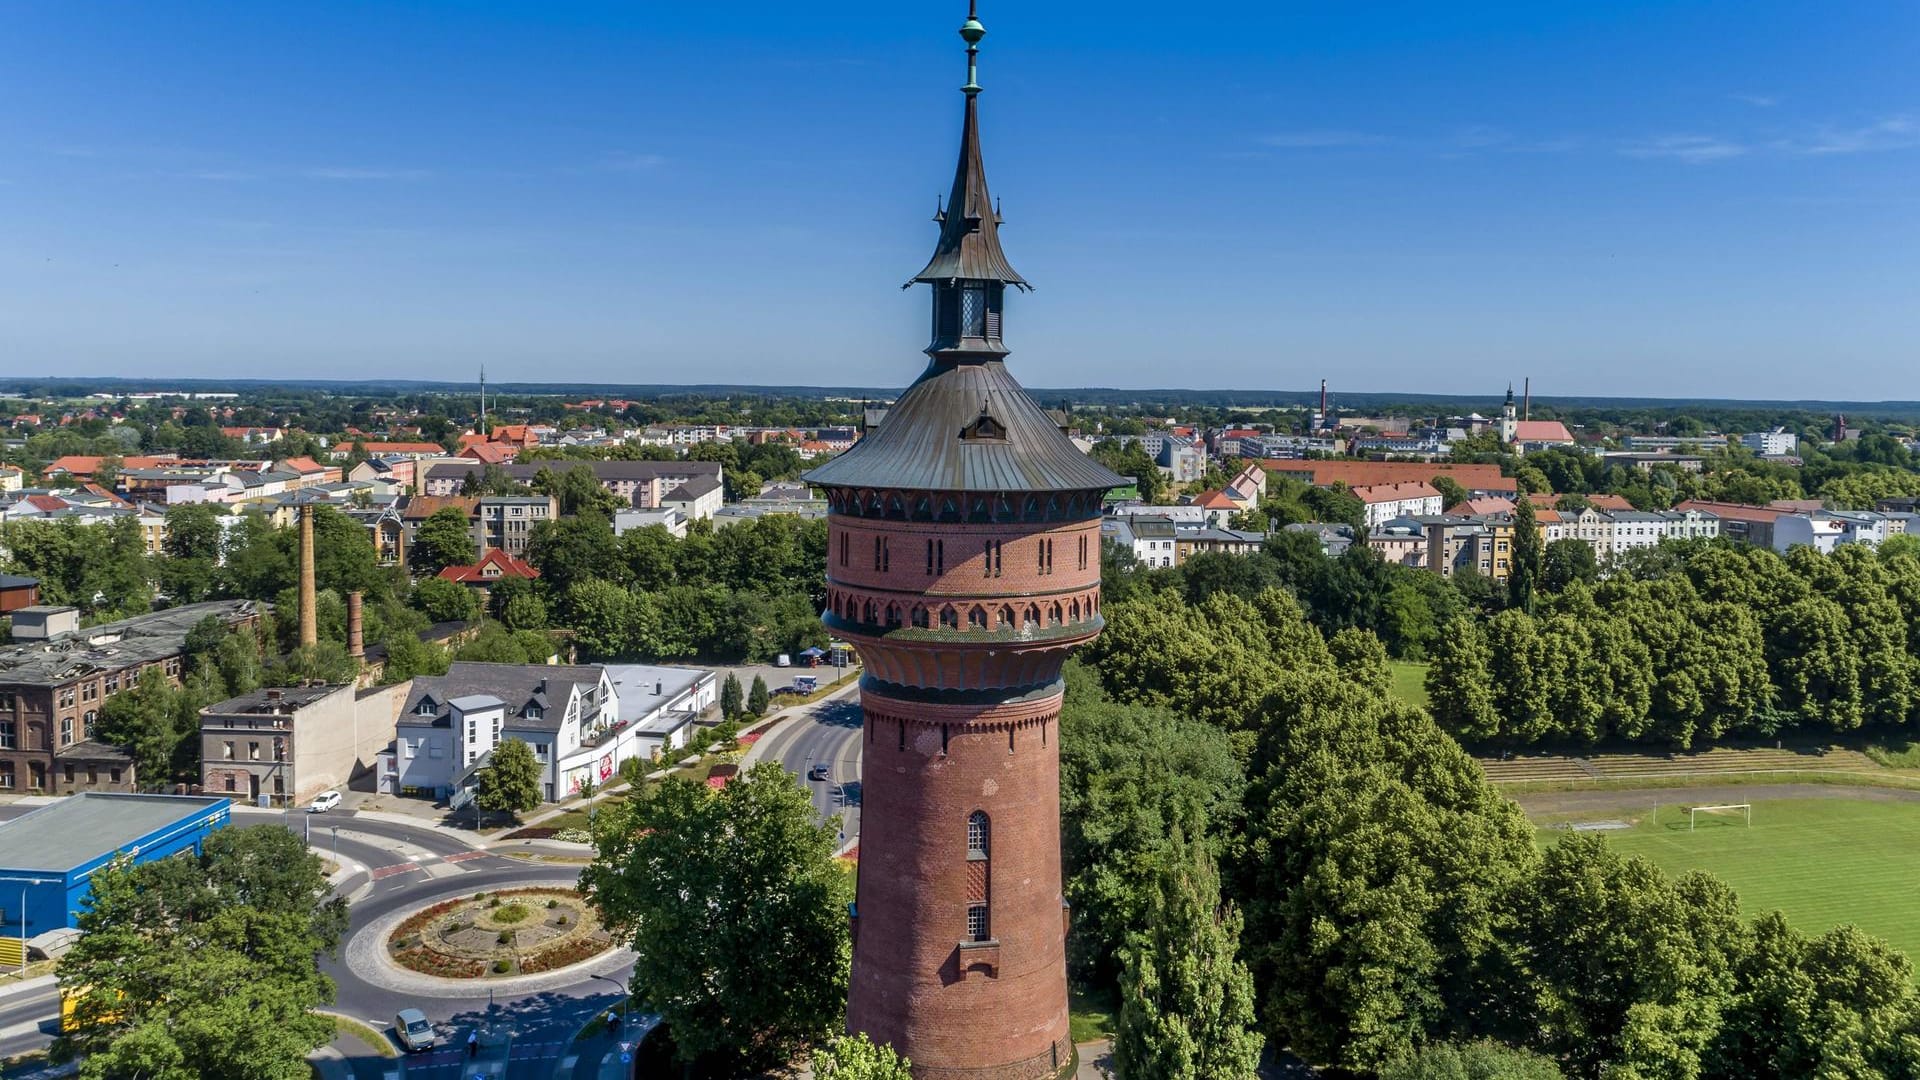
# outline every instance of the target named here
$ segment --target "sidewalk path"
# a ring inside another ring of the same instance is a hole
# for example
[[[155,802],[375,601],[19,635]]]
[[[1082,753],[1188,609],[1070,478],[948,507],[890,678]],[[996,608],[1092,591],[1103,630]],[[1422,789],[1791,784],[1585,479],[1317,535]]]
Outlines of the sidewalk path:
[[[1109,1080],[1113,1077],[1110,1042],[1106,1040],[1095,1041],[1077,1044],[1078,1064],[1075,1080]]]

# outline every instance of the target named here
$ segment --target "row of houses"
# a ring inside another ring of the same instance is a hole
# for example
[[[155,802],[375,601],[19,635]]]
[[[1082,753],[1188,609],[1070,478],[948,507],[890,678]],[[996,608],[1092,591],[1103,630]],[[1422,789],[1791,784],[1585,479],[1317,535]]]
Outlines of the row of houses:
[[[605,783],[630,759],[651,760],[667,750],[685,746],[717,701],[715,672],[695,668],[649,665],[527,665],[455,662],[446,674],[360,692],[350,685],[262,689],[207,708],[201,715],[202,789],[207,793],[273,805],[303,804],[321,791],[359,785],[383,793],[465,801],[497,748],[510,739],[526,742],[541,766],[541,795],[550,802],[578,792],[584,782]]]
[[[646,665],[512,665],[457,662],[442,676],[361,691],[352,685],[266,688],[210,706],[200,713],[201,783],[207,793],[284,805],[354,783],[442,798],[468,788],[502,738],[524,739],[544,766],[543,791],[548,799],[566,797],[586,778],[606,779],[628,758],[648,758],[684,745],[716,699],[715,674],[705,669]],[[131,754],[94,737],[105,701],[134,687],[149,667],[176,683],[182,678],[188,634],[207,617],[244,632],[257,628],[263,607],[244,600],[189,605],[83,629],[76,608],[32,605],[11,610],[14,642],[0,649],[0,794],[135,790],[141,783]]]
[[[1876,545],[1891,536],[1907,534],[1920,535],[1920,514],[1911,509],[1911,500],[1891,500],[1886,505],[1904,503],[1910,508],[1867,511],[1828,510],[1814,500],[1781,500],[1765,506],[1688,499],[1676,508],[1711,514],[1722,522],[1723,535],[1735,540],[1781,552],[1803,545],[1828,553],[1845,544]]]
[[[1141,564],[1152,569],[1183,565],[1191,555],[1207,552],[1241,555],[1257,552],[1266,538],[1264,533],[1229,529],[1196,522],[1181,522],[1162,514],[1106,516],[1101,523],[1103,541],[1130,551]]]

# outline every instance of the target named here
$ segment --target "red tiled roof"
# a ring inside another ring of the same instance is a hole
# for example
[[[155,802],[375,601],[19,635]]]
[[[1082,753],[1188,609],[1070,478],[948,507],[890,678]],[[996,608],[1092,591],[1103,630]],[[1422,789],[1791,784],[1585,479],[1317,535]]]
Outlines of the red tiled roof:
[[[77,476],[91,476],[98,470],[105,457],[97,455],[65,455],[56,459],[45,468],[44,474],[63,472]],[[134,455],[121,458],[120,469],[153,468],[180,461],[175,455]]]
[[[64,500],[52,495],[33,495],[27,497],[25,501],[37,509],[44,511],[53,511],[66,508],[69,504]]]
[[[104,458],[96,455],[63,455],[49,464],[43,472],[49,475],[56,472],[64,472],[77,475],[91,475],[96,471]]]
[[[1493,496],[1464,500],[1445,510],[1447,514],[1472,516],[1511,512],[1516,506],[1511,500],[1501,497]],[[1534,499],[1535,505],[1545,508],[1551,508],[1551,496],[1545,505]]]
[[[441,444],[425,442],[361,442],[370,455],[387,454],[427,454],[438,455],[446,453]],[[333,452],[339,454],[351,453],[354,441],[344,440],[334,445]]]
[[[329,471],[335,467],[319,464],[310,457],[304,456],[296,458],[287,459],[281,463],[282,468],[291,471],[304,475],[313,473]]]
[[[489,548],[476,563],[468,566],[450,566],[441,570],[438,577],[461,583],[487,583],[513,577],[532,579],[539,577],[539,571],[529,564],[499,549]]]
[[[1571,443],[1575,440],[1564,424],[1559,421],[1523,421],[1515,421],[1515,433],[1513,441],[1522,443],[1537,442],[1560,442]]]
[[[463,447],[457,456],[487,464],[503,464],[517,458],[517,447],[484,441],[471,443]]]
[[[1205,492],[1193,497],[1191,505],[1212,509],[1239,509],[1241,504],[1222,491],[1215,490]]]
[[[1413,499],[1440,498],[1440,492],[1426,481],[1405,481],[1396,483],[1366,485],[1350,488],[1351,493],[1368,504],[1403,501]]]
[[[1260,464],[1270,472],[1290,476],[1323,487],[1339,482],[1351,487],[1410,481],[1430,481],[1439,476],[1448,476],[1467,490],[1483,490],[1502,493],[1516,493],[1517,487],[1512,477],[1501,477],[1498,464],[1440,464],[1416,462],[1333,461],[1308,461],[1267,459]]]
[[[470,496],[423,496],[411,497],[402,511],[402,518],[408,520],[424,520],[438,510],[449,507],[456,507],[471,518],[477,507],[478,497]]]
[[[1790,511],[1773,508],[1726,502],[1689,499],[1676,504],[1675,509],[1682,511],[1693,510],[1711,514],[1722,519],[1755,522],[1773,522]]]
[[[106,499],[115,504],[122,507],[129,507],[133,505],[97,483],[90,482],[82,485],[83,490]]]

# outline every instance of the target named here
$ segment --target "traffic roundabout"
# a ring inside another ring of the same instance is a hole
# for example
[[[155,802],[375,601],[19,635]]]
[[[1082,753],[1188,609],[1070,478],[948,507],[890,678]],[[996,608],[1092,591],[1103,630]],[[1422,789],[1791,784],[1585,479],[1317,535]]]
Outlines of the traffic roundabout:
[[[629,963],[632,955],[612,940],[567,877],[544,880],[515,880],[508,889],[475,892],[450,882],[443,889],[409,889],[406,906],[391,909],[354,928],[343,950],[344,965],[364,983],[395,993],[458,1000],[472,999],[477,993],[519,996],[576,987],[588,979],[590,970]]]
[[[387,936],[388,958],[413,972],[445,978],[494,980],[555,970],[604,954],[615,946],[590,905],[573,889],[534,886],[475,893],[470,897],[443,901],[422,908],[400,921]]]

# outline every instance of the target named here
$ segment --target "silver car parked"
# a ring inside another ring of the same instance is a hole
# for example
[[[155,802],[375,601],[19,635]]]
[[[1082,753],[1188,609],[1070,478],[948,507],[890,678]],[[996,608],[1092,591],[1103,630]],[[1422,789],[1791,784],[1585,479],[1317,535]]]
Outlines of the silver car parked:
[[[408,1008],[400,1011],[396,1016],[394,1024],[396,1037],[404,1049],[411,1052],[429,1049],[437,1045],[437,1032],[420,1009]]]

